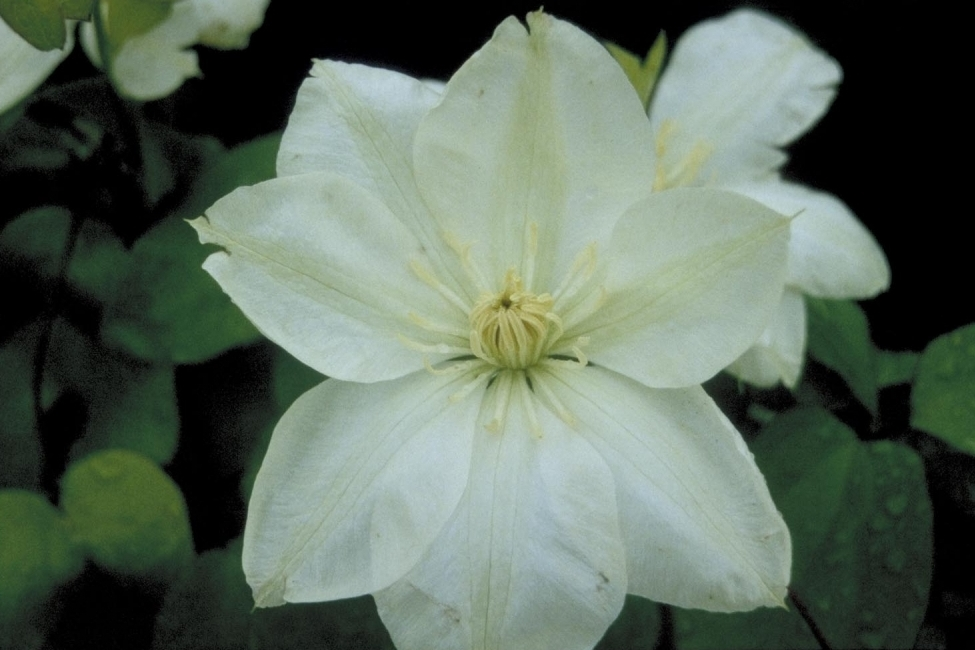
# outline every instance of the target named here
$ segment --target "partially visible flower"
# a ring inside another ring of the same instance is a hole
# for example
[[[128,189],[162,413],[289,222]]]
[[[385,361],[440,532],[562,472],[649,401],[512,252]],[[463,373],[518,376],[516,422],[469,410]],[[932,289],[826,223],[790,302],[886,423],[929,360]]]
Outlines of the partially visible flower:
[[[788,158],[781,149],[810,129],[828,109],[842,75],[839,65],[785,23],[746,8],[692,27],[680,38],[659,81],[649,110],[657,156],[655,189],[696,186],[724,188],[749,196],[784,214],[799,215],[792,221],[788,285],[776,316],[757,343],[727,369],[742,379],[761,386],[781,382],[792,387],[798,380],[805,352],[806,320],[803,294],[829,298],[869,298],[889,287],[890,271],[882,250],[845,204],[834,196],[783,180],[778,172]]]
[[[251,33],[261,25],[269,0],[176,0],[167,18],[147,31],[127,39],[111,54],[110,77],[119,94],[136,100],[147,101],[162,98],[172,93],[188,78],[201,75],[196,54],[190,47],[197,44],[223,49],[241,49],[247,46]],[[73,26],[68,28],[69,39],[63,49],[44,52],[35,49],[0,20],[0,113],[33,91],[70,52],[74,44]],[[80,37],[83,49],[95,65],[104,67],[96,29],[92,22],[82,22]],[[111,4],[100,1],[94,10],[101,11],[104,24]]]
[[[143,101],[162,98],[172,93],[188,78],[200,75],[196,53],[190,48],[197,43],[221,49],[242,49],[248,45],[250,34],[262,24],[264,13],[270,0],[179,0],[173,4],[172,13],[167,19],[147,32],[126,40],[113,56],[110,75],[120,94]],[[96,65],[102,65],[95,27],[90,23],[84,23],[81,28],[81,42],[86,52]],[[105,10],[111,5],[101,4]]]
[[[278,178],[233,192],[193,223],[203,242],[221,246],[204,265],[259,329],[304,362],[332,378],[299,398],[278,423],[254,487],[244,537],[244,568],[258,607],[374,594],[380,614],[399,648],[572,650],[592,647],[617,615],[627,592],[686,607],[732,612],[783,603],[792,553],[788,531],[742,438],[699,386],[754,342],[782,296],[789,221],[750,199],[722,190],[695,189],[650,193],[655,165],[650,123],[619,67],[593,39],[569,24],[535,12],[526,27],[511,17],[440,91],[396,72],[329,61],[317,61],[299,93],[277,160]]]

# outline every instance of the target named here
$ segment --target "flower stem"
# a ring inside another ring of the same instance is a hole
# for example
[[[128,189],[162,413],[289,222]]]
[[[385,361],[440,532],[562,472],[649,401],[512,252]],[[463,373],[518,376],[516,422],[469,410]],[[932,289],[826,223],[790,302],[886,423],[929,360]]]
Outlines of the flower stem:
[[[805,604],[794,590],[789,587],[788,592],[790,600],[800,615],[803,619],[822,650],[833,650],[831,646],[820,628],[813,618]]]

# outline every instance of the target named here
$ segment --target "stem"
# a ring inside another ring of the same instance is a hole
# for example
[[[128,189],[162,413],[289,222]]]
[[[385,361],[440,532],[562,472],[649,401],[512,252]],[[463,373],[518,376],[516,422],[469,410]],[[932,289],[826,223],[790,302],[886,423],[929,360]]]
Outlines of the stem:
[[[653,646],[653,650],[670,650],[676,647],[676,643],[672,607],[668,605],[660,605],[660,628],[655,645]]]
[[[803,619],[822,650],[833,650],[822,631],[811,615],[806,605],[792,588],[788,588],[788,594],[790,600],[800,615]]]

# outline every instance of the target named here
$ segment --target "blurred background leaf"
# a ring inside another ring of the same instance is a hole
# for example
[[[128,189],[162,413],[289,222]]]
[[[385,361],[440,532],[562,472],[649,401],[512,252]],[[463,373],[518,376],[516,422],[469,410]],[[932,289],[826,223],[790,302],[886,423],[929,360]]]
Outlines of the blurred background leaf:
[[[47,620],[45,606],[59,587],[79,575],[84,565],[84,553],[73,541],[61,513],[42,496],[23,490],[0,490],[0,603],[0,648],[34,648],[43,645]]]
[[[95,450],[111,448],[123,448],[138,452],[162,465],[171,460],[176,449],[179,427],[173,367],[163,364],[150,364],[104,347],[85,336],[67,322],[59,320],[54,324],[44,380],[56,386],[56,394],[71,389],[83,397],[88,406],[85,432],[71,450],[71,458],[76,459]]]
[[[975,455],[975,323],[935,339],[924,351],[918,363],[916,381],[913,387],[911,425],[938,437],[964,452]]]
[[[193,540],[185,504],[179,488],[157,465],[144,456],[127,450],[114,449],[93,453],[70,465],[62,478],[60,507],[65,514],[71,535],[99,567],[116,574],[166,582],[174,580],[193,559]]]
[[[176,363],[192,363],[206,360],[229,348],[257,340],[261,336],[202,268],[202,263],[209,253],[197,240],[195,233],[182,219],[173,217],[165,220],[137,241],[133,248],[129,271],[115,301],[107,308],[102,325],[102,338],[107,344],[146,360]]]
[[[794,558],[792,584],[833,648],[912,648],[924,617],[932,573],[932,514],[921,459],[908,447],[888,441],[860,443],[853,431],[822,409],[800,409],[776,417],[751,447],[793,536]],[[678,609],[675,615],[679,648],[815,648],[820,647],[792,605],[789,611],[764,609],[742,614],[713,614]]]
[[[878,350],[876,354],[877,384],[878,389],[896,385],[913,382],[920,354],[912,352],[902,352],[882,351]]]
[[[806,296],[808,320],[808,354],[840,375],[860,402],[874,415],[877,410],[877,378],[875,350],[871,340],[867,320],[861,308],[854,302],[822,299]]]
[[[267,609],[254,610],[252,597],[241,567],[242,542],[237,538],[225,548],[210,551],[197,558],[192,568],[167,594],[158,618],[152,646],[153,650],[236,650],[243,647],[252,650],[287,650],[299,648],[393,650],[393,646],[370,597],[316,604],[299,604]]]
[[[0,17],[26,41],[38,49],[45,51],[62,48],[66,45],[67,31],[64,12],[61,0],[0,0]]]
[[[31,489],[40,487],[42,451],[36,428],[34,401],[32,392],[33,364],[33,354],[37,339],[37,329],[24,330],[0,347],[0,488],[15,487]]]

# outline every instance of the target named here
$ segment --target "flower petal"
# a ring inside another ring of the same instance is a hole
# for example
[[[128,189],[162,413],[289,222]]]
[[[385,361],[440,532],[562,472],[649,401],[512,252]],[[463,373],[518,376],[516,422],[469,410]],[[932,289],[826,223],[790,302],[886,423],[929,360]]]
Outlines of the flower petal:
[[[742,438],[700,387],[676,390],[652,390],[605,369],[589,366],[574,373],[552,372],[538,378],[575,417],[577,432],[599,452],[613,473],[627,558],[628,592],[662,602],[713,611],[744,611],[760,606],[782,606],[790,576],[791,542],[785,523],[773,504],[764,480]]]
[[[243,49],[248,45],[250,36],[263,22],[269,0],[192,0],[199,18],[201,29],[199,39],[202,44],[219,49]]]
[[[330,172],[349,179],[383,201],[389,209],[423,244],[445,283],[456,293],[475,300],[456,255],[450,252],[442,236],[442,229],[431,215],[418,190],[413,168],[413,141],[420,119],[440,100],[440,93],[428,84],[397,72],[356,64],[322,60],[314,62],[310,75],[302,84],[281,143],[277,159],[278,176],[296,175],[311,172]]]
[[[74,44],[72,27],[68,28],[68,39],[63,49],[58,50],[42,51],[32,46],[0,19],[0,114],[9,109],[39,86],[71,51]]]
[[[870,298],[887,289],[890,282],[890,270],[884,253],[871,234],[857,219],[844,203],[830,194],[813,190],[802,185],[785,182],[776,177],[765,181],[736,184],[727,188],[751,197],[782,214],[797,215],[792,222],[789,258],[789,283],[814,296],[828,298]]]
[[[379,613],[400,650],[529,648],[533,650],[569,650],[591,648],[618,614],[626,591],[626,571],[617,520],[613,481],[607,467],[589,445],[543,407],[538,406],[522,378],[504,374],[492,385],[482,421],[492,416],[497,401],[512,395],[501,430],[478,429],[467,493],[451,521],[415,569],[388,589],[375,594]]]
[[[804,359],[806,339],[806,317],[804,300],[800,292],[787,287],[774,319],[753,346],[725,369],[743,381],[757,386],[770,387],[781,381],[787,387],[794,387],[798,380]]]
[[[538,12],[528,15],[529,31],[513,17],[499,25],[492,39],[463,65],[448,83],[441,101],[421,123],[415,138],[415,169],[421,193],[442,226],[463,243],[472,243],[473,259],[486,271],[489,281],[500,283],[507,270],[513,267],[524,278],[526,289],[540,293],[555,288],[580,252],[593,241],[604,243],[622,212],[651,189],[653,165],[652,138],[642,105],[621,69],[601,45],[574,26]]]
[[[345,598],[382,589],[413,568],[454,511],[467,481],[479,399],[450,400],[462,387],[463,379],[422,372],[396,380],[364,385],[329,380],[304,394],[284,415],[275,430],[252,493],[244,537],[243,567],[258,606]]]
[[[649,113],[658,144],[658,188],[689,184],[713,186],[740,179],[756,178],[782,165],[787,158],[779,149],[807,131],[827,110],[843,73],[836,62],[808,42],[800,33],[780,21],[754,11],[740,10],[719,19],[705,21],[688,30],[679,40],[656,89]]]
[[[589,346],[584,350],[591,360],[653,387],[679,387],[700,383],[734,360],[757,339],[771,317],[783,291],[789,220],[756,202],[731,192],[701,188],[672,190],[654,194],[628,211],[617,225],[610,247],[604,301],[591,315],[577,323],[566,322],[566,338],[589,337]]]
[[[347,180],[325,174],[310,174],[274,179],[252,187],[242,187],[210,207],[205,217],[192,222],[204,243],[217,243],[227,251],[212,254],[203,265],[260,330],[304,363],[329,376],[352,381],[377,381],[396,377],[424,368],[424,352],[433,363],[457,353],[435,349],[419,352],[403,343],[403,338],[420,342],[430,334],[411,320],[411,312],[440,323],[455,324],[464,336],[455,336],[458,346],[467,346],[467,311],[446,301],[410,269],[413,262],[425,260],[420,243],[381,203]]]

